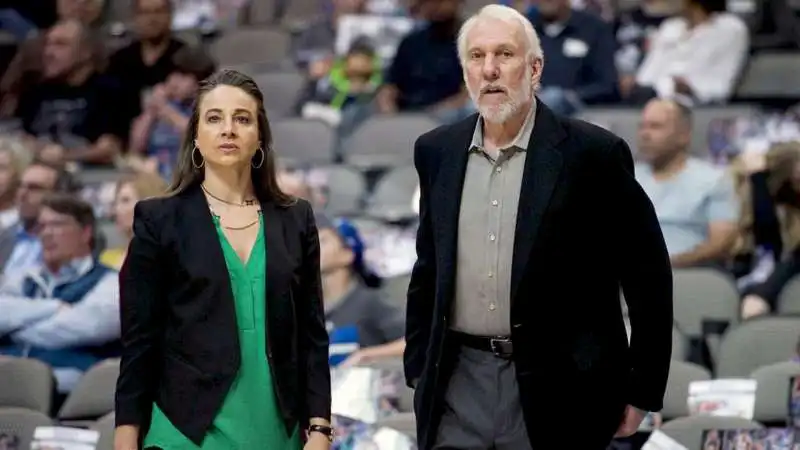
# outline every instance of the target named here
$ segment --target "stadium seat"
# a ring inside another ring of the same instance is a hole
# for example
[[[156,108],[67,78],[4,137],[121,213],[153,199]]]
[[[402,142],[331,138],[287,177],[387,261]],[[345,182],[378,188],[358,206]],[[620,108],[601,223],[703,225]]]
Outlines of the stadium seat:
[[[334,130],[322,121],[297,118],[284,118],[271,121],[271,129],[273,137],[273,147],[282,165],[293,167],[311,165],[333,164],[334,160],[333,148],[335,139]]]
[[[322,171],[326,172],[327,180],[327,191],[325,207],[325,212],[332,216],[350,216],[361,212],[361,206],[367,191],[367,186],[363,174],[359,171],[350,167],[342,165],[322,167]]]
[[[760,52],[752,55],[736,92],[736,97],[742,99],[795,99],[800,98],[800,80],[797,75],[800,71],[800,52]]]
[[[729,326],[737,323],[739,319],[739,310],[740,298],[732,277],[721,271],[713,269],[697,268],[675,270],[673,274],[674,292],[674,318],[677,325],[690,339],[704,337],[704,328],[709,328],[709,325],[720,325]]]
[[[215,59],[220,67],[225,67],[233,65],[258,62],[281,62],[289,57],[290,36],[281,29],[271,28],[251,27],[253,28],[239,28],[228,30],[221,35],[218,39],[211,44],[210,49],[211,56]]]
[[[436,127],[440,124],[426,114],[401,114],[399,115],[382,115],[371,117],[355,130],[353,134],[343,145],[343,157],[347,163],[363,168],[388,167],[411,164],[413,160],[413,148],[415,140],[422,134]]]
[[[415,190],[419,183],[416,171],[413,166],[404,166],[391,169],[378,180],[373,193],[368,200],[366,210],[366,215],[372,217],[391,222],[410,219],[417,216],[412,207],[412,201]]]
[[[21,408],[11,408],[0,408],[0,435],[12,436],[18,439],[16,447],[11,447],[23,450],[31,449],[31,445],[33,440],[34,432],[39,426],[53,426],[53,420],[42,412]]]
[[[0,357],[0,403],[0,407],[12,407],[25,408],[45,414],[51,414],[52,400],[55,387],[55,381],[52,369],[46,364],[34,359],[7,357]]]
[[[779,316],[775,317],[761,317],[748,320],[733,328],[728,330],[723,337],[720,348],[716,374],[717,378],[728,377],[726,378],[746,377],[759,367],[790,360],[796,353],[797,340],[800,333],[800,316]]]
[[[295,109],[302,91],[306,83],[305,75],[294,70],[272,70],[254,74],[253,78],[263,93],[264,101],[268,116],[271,121],[283,117],[295,116]],[[277,150],[279,156],[285,154],[279,149]]]
[[[740,429],[747,430],[764,428],[760,423],[737,417],[730,417],[708,416],[703,415],[680,418],[666,422],[661,428],[661,431],[684,446],[689,450],[701,450],[703,436],[703,432],[709,430],[734,429]]]
[[[73,425],[86,425],[88,421],[93,421],[114,410],[114,396],[119,370],[119,359],[109,359],[101,362],[92,367],[82,376],[77,385],[70,394],[59,411],[58,418],[62,423],[69,423]]]
[[[796,276],[787,283],[782,290],[778,298],[776,311],[778,314],[785,315],[800,314],[800,276]]]
[[[666,392],[664,398],[664,406],[661,412],[662,416],[667,420],[689,415],[688,405],[689,383],[696,381],[703,381],[712,379],[711,373],[703,367],[695,364],[679,361],[673,359],[670,366],[669,375]]]
[[[378,421],[376,425],[379,427],[385,427],[393,429],[413,437],[416,438],[416,423],[414,414],[410,412],[405,413],[398,413],[385,418]]]
[[[112,412],[102,417],[91,426],[91,429],[100,433],[99,439],[96,446],[96,450],[114,450],[115,414]]]
[[[762,423],[779,427],[784,426],[789,415],[788,403],[791,379],[800,375],[800,364],[792,361],[786,361],[759,368],[750,375],[750,379],[755,379],[757,383],[756,398],[754,413],[754,419]]]

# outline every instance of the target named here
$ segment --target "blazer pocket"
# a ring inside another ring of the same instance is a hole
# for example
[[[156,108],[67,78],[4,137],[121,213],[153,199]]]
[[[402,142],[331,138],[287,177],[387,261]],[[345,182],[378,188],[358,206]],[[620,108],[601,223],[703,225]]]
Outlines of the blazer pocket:
[[[212,382],[214,377],[202,371],[181,357],[173,353],[166,353],[164,371],[167,378],[174,381],[193,382]]]

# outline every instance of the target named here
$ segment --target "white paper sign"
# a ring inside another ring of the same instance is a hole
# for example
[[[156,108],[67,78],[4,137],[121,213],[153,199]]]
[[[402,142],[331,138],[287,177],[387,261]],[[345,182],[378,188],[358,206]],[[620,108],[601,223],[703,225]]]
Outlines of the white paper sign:
[[[31,445],[31,450],[95,450],[99,437],[99,432],[92,430],[64,427],[37,427],[34,432],[34,439]]]
[[[690,450],[659,430],[654,430],[650,435],[649,439],[643,446],[641,450]]]
[[[755,402],[756,386],[756,381],[747,379],[716,379],[718,380],[696,381],[689,384],[688,408],[691,415],[706,415],[730,417],[738,417],[750,420],[753,418]]]

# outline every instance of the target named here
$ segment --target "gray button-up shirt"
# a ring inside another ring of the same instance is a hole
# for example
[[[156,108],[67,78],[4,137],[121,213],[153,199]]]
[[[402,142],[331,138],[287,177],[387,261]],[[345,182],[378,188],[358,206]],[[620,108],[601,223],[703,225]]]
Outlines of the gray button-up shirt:
[[[463,187],[458,228],[458,240],[455,296],[452,325],[452,329],[468,334],[484,336],[510,336],[510,292],[512,260],[518,204],[525,163],[527,148],[534,125],[535,102],[522,128],[510,146],[497,152],[489,152],[483,147],[482,119],[478,120],[469,151],[469,155]]]

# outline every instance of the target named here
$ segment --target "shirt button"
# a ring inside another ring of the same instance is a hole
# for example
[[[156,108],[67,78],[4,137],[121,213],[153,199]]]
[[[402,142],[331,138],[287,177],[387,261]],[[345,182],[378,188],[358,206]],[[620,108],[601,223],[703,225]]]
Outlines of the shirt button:
[[[493,272],[488,272],[488,278],[493,278],[494,275]]]
[[[492,200],[491,203],[492,206],[498,206],[499,202],[496,200]]]
[[[494,170],[498,173],[502,172],[502,167],[498,167]]]
[[[492,233],[490,233],[489,236],[490,241],[494,241],[496,240],[496,236]]]
[[[491,311],[493,311],[497,308],[496,307],[495,303],[490,303],[488,308],[490,312]]]

